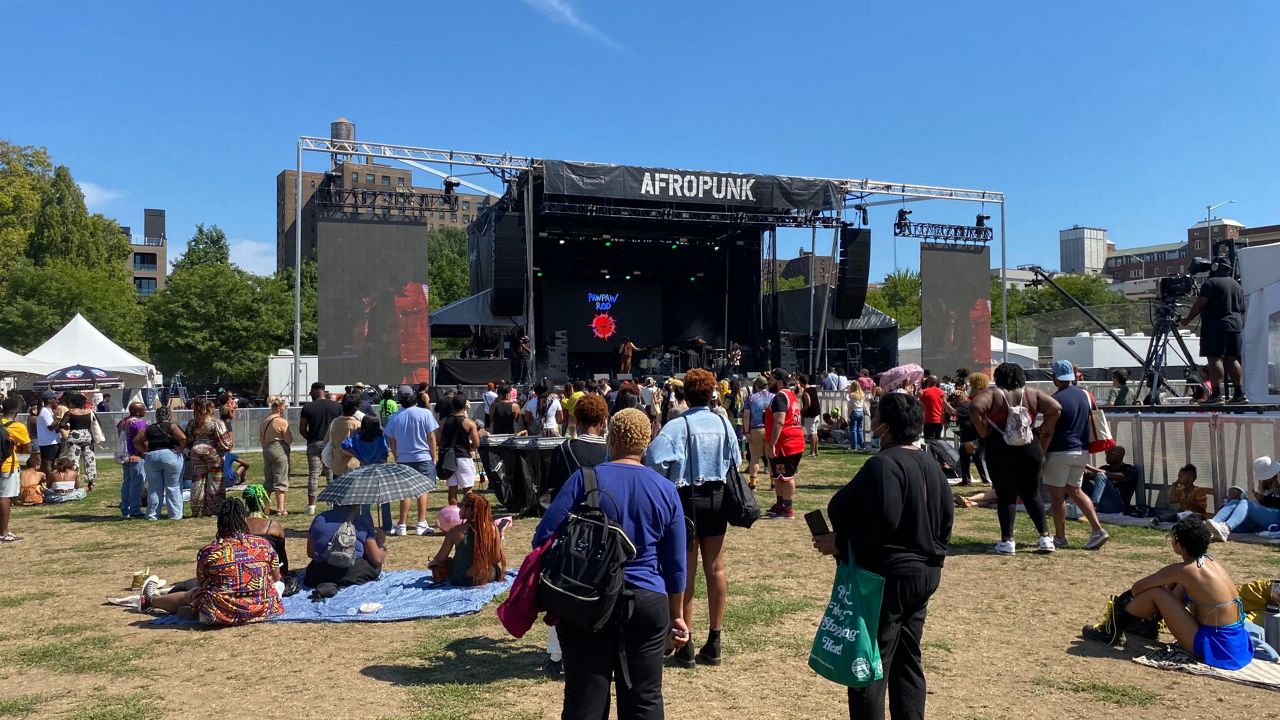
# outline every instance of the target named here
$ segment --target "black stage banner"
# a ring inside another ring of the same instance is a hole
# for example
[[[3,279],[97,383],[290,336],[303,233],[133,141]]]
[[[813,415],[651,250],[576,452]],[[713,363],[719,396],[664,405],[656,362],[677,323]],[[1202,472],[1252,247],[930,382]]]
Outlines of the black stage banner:
[[[435,382],[436,386],[441,387],[456,385],[483,385],[489,382],[512,382],[511,361],[504,359],[441,359],[438,364],[437,375]]]
[[[836,183],[829,180],[781,176],[694,171],[544,160],[545,193],[554,195],[583,196],[637,200],[740,206],[758,210],[796,210],[809,212],[834,209],[840,203],[841,193]]]

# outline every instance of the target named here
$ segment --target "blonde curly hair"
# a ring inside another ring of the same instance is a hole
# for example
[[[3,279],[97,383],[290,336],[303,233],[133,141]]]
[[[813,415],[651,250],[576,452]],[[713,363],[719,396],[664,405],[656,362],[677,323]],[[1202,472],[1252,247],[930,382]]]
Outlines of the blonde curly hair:
[[[971,373],[968,378],[968,383],[970,388],[975,391],[987,388],[990,384],[990,377],[984,373]]]
[[[632,455],[643,455],[651,439],[651,422],[643,412],[637,409],[629,408],[619,412],[610,419],[608,434],[609,455],[614,458]]]

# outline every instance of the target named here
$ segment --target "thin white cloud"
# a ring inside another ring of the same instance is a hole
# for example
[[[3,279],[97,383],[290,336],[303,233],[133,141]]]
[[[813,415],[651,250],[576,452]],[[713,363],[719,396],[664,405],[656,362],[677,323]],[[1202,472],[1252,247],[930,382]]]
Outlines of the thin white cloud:
[[[554,22],[567,25],[612,48],[619,49],[623,46],[619,43],[580,17],[567,0],[522,0],[527,4]]]
[[[244,239],[233,239],[229,243],[231,261],[236,265],[249,272],[259,275],[273,275],[276,270],[276,248],[274,242],[267,242]]]
[[[115,200],[124,196],[124,192],[106,188],[90,181],[78,181],[77,184],[84,195],[86,206],[92,210],[97,210],[109,205]]]

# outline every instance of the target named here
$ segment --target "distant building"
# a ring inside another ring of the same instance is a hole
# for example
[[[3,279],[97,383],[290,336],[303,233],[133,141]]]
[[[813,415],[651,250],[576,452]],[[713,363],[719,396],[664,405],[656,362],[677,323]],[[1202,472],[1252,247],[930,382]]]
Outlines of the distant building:
[[[1034,273],[1030,270],[1015,268],[1007,268],[1005,271],[1005,289],[1022,289],[1035,278]],[[998,279],[1001,275],[1001,268],[991,268],[990,272],[992,279]]]
[[[770,266],[771,260],[765,259],[762,271],[762,279],[766,286],[771,281],[772,273],[776,272],[781,279],[801,278],[806,286],[810,284],[810,271],[814,269],[818,285],[827,284],[836,284],[836,265],[831,256],[821,255],[815,256],[808,251],[801,249],[798,258],[776,260],[771,270]]]
[[[1107,229],[1075,225],[1071,228],[1060,230],[1060,259],[1059,268],[1062,273],[1096,275],[1103,271],[1107,259],[1109,242]]]
[[[373,163],[353,156],[334,154],[331,158],[331,169],[324,172],[302,171],[302,253],[304,258],[315,258],[317,240],[316,231],[317,211],[315,196],[318,190],[363,190],[402,193],[440,193],[440,188],[414,187],[411,169]],[[297,203],[296,170],[283,170],[277,176],[277,270],[293,267],[295,262]],[[487,195],[456,193],[458,197],[457,212],[428,213],[422,222],[428,231],[437,227],[455,227],[464,229],[491,200]],[[330,125],[333,139],[354,139],[354,126],[342,117]]]
[[[143,232],[142,236],[133,236],[131,226],[122,226],[122,230],[129,239],[132,249],[128,262],[134,285],[140,298],[150,297],[165,287],[167,274],[167,241],[165,209],[145,209]]]
[[[1105,267],[1105,272],[1115,283],[1146,278],[1154,278],[1184,272],[1187,264],[1186,253],[1186,243],[1180,242],[1167,243],[1130,248],[1116,248],[1108,258]]]

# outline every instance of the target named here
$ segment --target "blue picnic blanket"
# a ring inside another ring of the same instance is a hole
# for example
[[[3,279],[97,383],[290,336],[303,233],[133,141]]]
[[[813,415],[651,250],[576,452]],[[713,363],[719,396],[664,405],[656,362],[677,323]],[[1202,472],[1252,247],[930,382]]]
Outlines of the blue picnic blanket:
[[[386,622],[474,614],[511,587],[517,571],[509,569],[504,580],[477,587],[456,587],[448,583],[432,583],[429,572],[416,570],[385,571],[377,581],[341,589],[336,595],[326,600],[312,602],[308,597],[312,589],[306,588],[291,597],[283,598],[284,613],[266,622]],[[197,625],[195,621],[184,620],[173,614],[154,618],[151,625]],[[364,603],[380,603],[383,607],[375,613],[360,613],[358,609]]]

